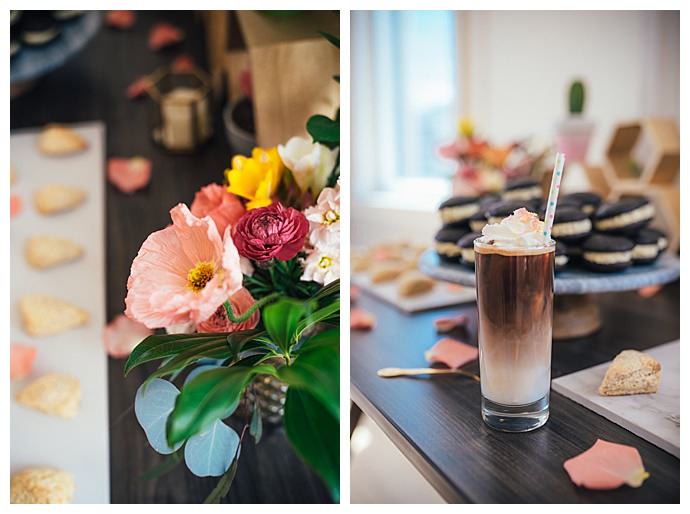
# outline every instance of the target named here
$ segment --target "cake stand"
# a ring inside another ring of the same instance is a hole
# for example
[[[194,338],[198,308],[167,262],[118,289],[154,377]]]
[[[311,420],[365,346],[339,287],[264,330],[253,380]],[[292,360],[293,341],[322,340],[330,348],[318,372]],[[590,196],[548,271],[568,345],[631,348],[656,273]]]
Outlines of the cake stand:
[[[668,283],[680,278],[680,262],[677,257],[665,252],[651,265],[632,266],[623,272],[613,273],[595,273],[575,266],[556,273],[554,285],[554,316],[553,339],[566,339],[587,336],[597,331],[602,326],[598,308],[593,299],[593,294],[598,293],[634,290],[647,286]],[[434,250],[427,250],[422,256],[419,262],[419,270],[436,279],[468,286],[476,287],[474,270],[463,265],[442,262]]]

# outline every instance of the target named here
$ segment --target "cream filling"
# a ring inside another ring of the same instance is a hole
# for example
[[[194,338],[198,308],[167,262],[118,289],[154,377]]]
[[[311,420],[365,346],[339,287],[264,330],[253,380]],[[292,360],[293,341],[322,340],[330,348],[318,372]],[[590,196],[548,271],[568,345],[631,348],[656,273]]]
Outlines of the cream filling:
[[[593,205],[583,205],[582,204],[581,209],[585,214],[590,215],[594,212],[595,208]]]
[[[655,214],[655,210],[653,204],[646,204],[646,205],[628,212],[606,219],[596,221],[595,225],[597,229],[604,230],[615,229],[636,223],[640,221],[652,218]]]
[[[591,221],[587,218],[583,220],[554,224],[552,228],[552,236],[555,237],[571,236],[586,233],[591,230]]]
[[[441,218],[444,223],[451,223],[463,220],[473,215],[479,211],[479,205],[475,203],[476,204],[470,204],[444,208],[440,210],[440,214]]]
[[[612,264],[629,262],[632,255],[632,251],[622,252],[589,252],[585,251],[583,254],[584,259],[597,264]]]
[[[435,245],[435,249],[439,254],[451,257],[461,256],[462,252],[460,247],[453,243],[443,242],[437,242]]]
[[[658,241],[658,247],[660,251],[666,249],[668,245],[668,240],[665,238],[664,237],[660,237]]]
[[[503,199],[508,200],[514,201],[521,200],[529,200],[542,197],[542,191],[541,187],[537,186],[533,186],[533,187],[508,191],[505,191],[502,196]]]
[[[563,266],[567,264],[568,260],[568,256],[566,255],[560,255],[555,257],[554,261],[556,266]]]
[[[638,244],[633,248],[632,255],[632,259],[650,259],[654,258],[658,255],[659,249],[658,244]]]
[[[49,41],[55,37],[57,33],[57,29],[53,29],[42,32],[25,32],[22,37],[27,44],[34,44],[38,45],[43,44]]]
[[[463,248],[462,251],[462,257],[463,261],[471,263],[475,263],[475,253],[473,248]]]
[[[474,220],[469,223],[470,227],[473,232],[481,232],[484,227],[487,223],[487,221],[485,220]]]

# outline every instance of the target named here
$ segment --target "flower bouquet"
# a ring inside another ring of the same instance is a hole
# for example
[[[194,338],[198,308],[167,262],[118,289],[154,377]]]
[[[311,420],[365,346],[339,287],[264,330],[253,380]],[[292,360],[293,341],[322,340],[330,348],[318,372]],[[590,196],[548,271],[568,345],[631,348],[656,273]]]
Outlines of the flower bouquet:
[[[337,502],[339,491],[339,282],[340,205],[338,152],[340,120],[319,116],[310,118],[306,128],[314,140],[295,138],[276,148],[255,148],[250,156],[233,156],[223,184],[211,184],[198,191],[190,208],[180,203],[170,210],[172,224],[148,236],[133,262],[127,285],[126,317],[151,329],[164,329],[168,332],[148,336],[133,349],[125,365],[125,374],[145,363],[159,363],[135,394],[135,414],[153,449],[169,457],[149,472],[154,477],[182,461],[194,475],[222,477],[206,502],[217,502],[228,492],[238,466],[241,446],[249,435],[259,442],[265,420],[258,384],[272,381],[280,392],[279,413],[288,439],[300,457],[322,477]]]
[[[496,193],[503,189],[507,180],[538,174],[540,163],[544,160],[546,152],[542,149],[537,149],[527,141],[518,141],[502,146],[492,145],[488,140],[478,137],[475,133],[473,123],[467,119],[462,119],[459,124],[457,138],[453,141],[440,147],[438,152],[441,157],[457,161],[458,166],[453,177],[453,195],[478,195],[486,193]]]

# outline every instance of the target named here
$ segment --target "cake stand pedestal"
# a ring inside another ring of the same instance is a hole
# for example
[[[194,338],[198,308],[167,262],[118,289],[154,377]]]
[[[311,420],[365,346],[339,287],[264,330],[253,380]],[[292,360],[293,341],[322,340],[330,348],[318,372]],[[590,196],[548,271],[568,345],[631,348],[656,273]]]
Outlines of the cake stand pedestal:
[[[623,272],[613,273],[596,273],[574,266],[556,274],[554,285],[554,310],[553,339],[562,340],[590,335],[598,330],[602,324],[598,306],[595,301],[595,293],[635,290],[647,286],[668,283],[680,278],[680,260],[674,255],[664,253],[654,264],[640,266],[632,266]],[[422,255],[419,264],[419,270],[436,279],[472,287],[476,286],[474,270],[463,265],[442,262],[434,250],[429,250]]]

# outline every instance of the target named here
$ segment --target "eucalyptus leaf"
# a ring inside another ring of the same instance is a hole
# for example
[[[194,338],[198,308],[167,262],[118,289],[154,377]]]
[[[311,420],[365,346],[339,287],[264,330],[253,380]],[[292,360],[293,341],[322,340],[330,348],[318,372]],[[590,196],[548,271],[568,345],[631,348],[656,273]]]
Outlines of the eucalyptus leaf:
[[[185,462],[189,470],[199,477],[214,476],[221,476],[228,470],[234,458],[240,443],[240,437],[234,430],[220,420],[216,420],[209,429],[188,439],[184,450]]]
[[[339,502],[339,423],[314,396],[305,391],[289,387],[285,404],[284,423],[287,436],[299,455],[322,477],[328,486],[335,502]]]
[[[181,445],[182,441],[170,446],[166,439],[166,424],[169,417],[174,408],[176,400],[180,393],[178,389],[171,383],[165,380],[157,378],[140,386],[135,397],[135,414],[138,421],[144,430],[150,445],[157,453],[168,454],[175,452]]]

